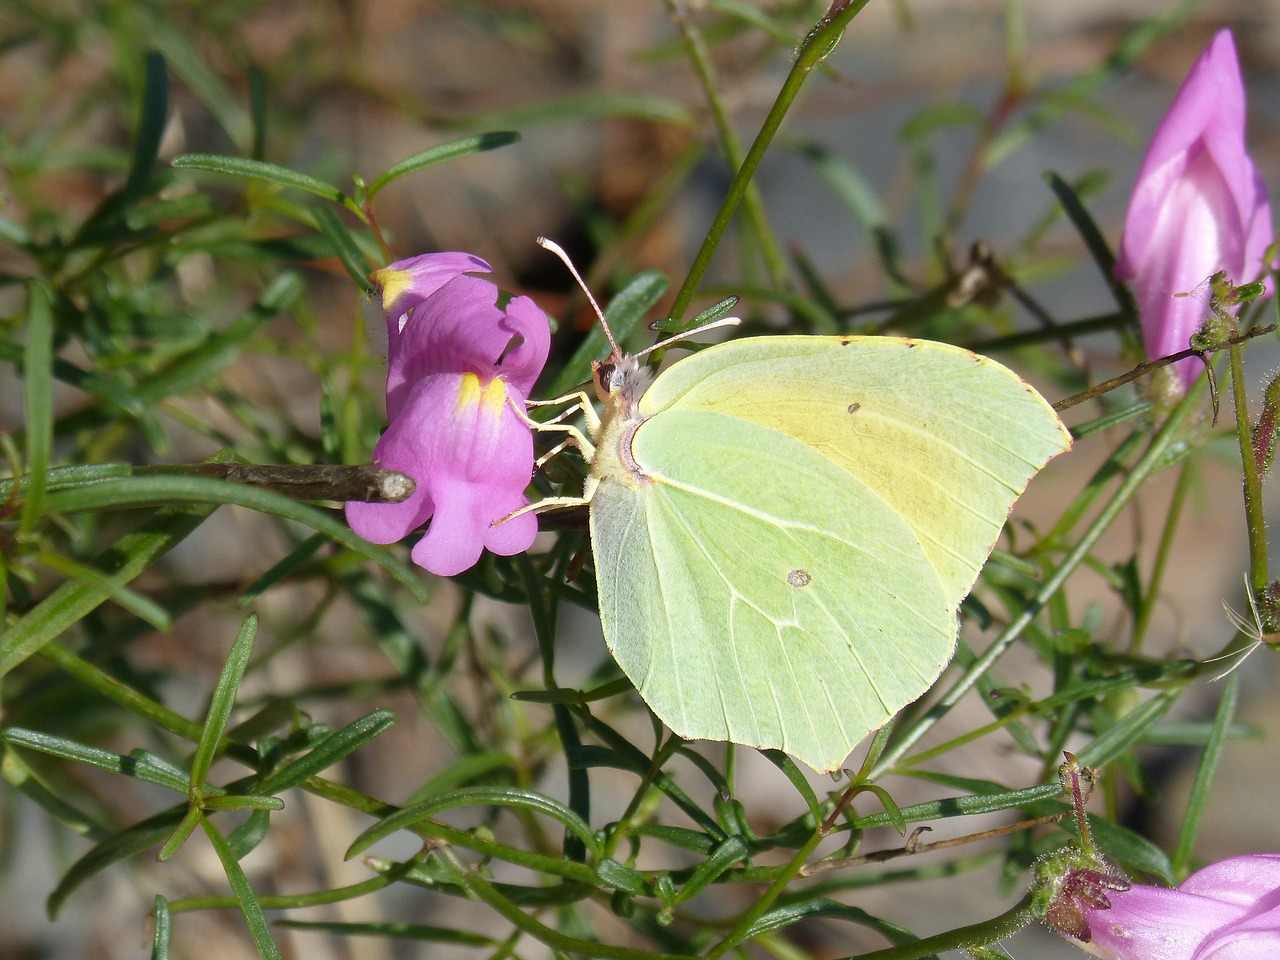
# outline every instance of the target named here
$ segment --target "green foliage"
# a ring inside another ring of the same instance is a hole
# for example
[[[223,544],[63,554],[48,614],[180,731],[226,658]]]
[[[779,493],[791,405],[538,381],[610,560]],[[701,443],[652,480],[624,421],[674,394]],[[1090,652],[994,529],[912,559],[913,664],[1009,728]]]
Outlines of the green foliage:
[[[1049,176],[1042,207],[1014,214],[1022,232],[962,264],[951,257],[984,176],[1067,118],[1118,129],[1099,94],[1178,22],[1172,16],[1137,26],[1099,63],[1056,85],[1033,75],[1010,3],[1004,79],[989,102],[930,102],[896,130],[858,129],[903,154],[914,219],[868,173],[813,131],[777,135],[802,92],[840,78],[863,4],[710,2],[695,16],[672,0],[673,25],[631,67],[693,82],[578,92],[512,89],[490,104],[413,93],[342,73],[348,25],[332,10],[257,63],[239,20],[273,12],[258,0],[206,5],[85,1],[6,11],[5,52],[29,55],[32,79],[0,133],[0,383],[7,411],[0,440],[0,814],[6,827],[42,818],[56,838],[47,910],[105,922],[86,886],[128,882],[135,918],[152,913],[151,956],[235,955],[184,932],[184,914],[208,910],[226,937],[263,957],[301,954],[317,935],[454,945],[484,956],[646,957],[801,956],[797,930],[859,928],[858,955],[905,958],[973,948],[1010,933],[1029,913],[992,905],[972,926],[921,940],[929,903],[904,892],[883,912],[858,898],[871,889],[935,880],[975,890],[995,866],[990,902],[1027,886],[1033,862],[1069,840],[1055,769],[1066,747],[1101,772],[1106,815],[1091,820],[1098,848],[1129,871],[1173,882],[1192,869],[1219,763],[1237,738],[1238,672],[1211,690],[1218,703],[1200,718],[1172,713],[1184,692],[1275,637],[1268,611],[1201,661],[1152,626],[1184,501],[1200,480],[1199,464],[1231,443],[1242,448],[1254,511],[1271,421],[1208,425],[1205,381],[1165,411],[1128,385],[1098,391],[1069,415],[1092,470],[1056,464],[1057,513],[1014,516],[966,606],[960,652],[931,692],[872,737],[844,779],[816,778],[784,754],[676,739],[655,722],[579,613],[594,613],[595,590],[579,516],[547,517],[547,535],[527,557],[492,558],[446,585],[410,565],[406,547],[366,544],[344,525],[332,477],[367,460],[383,420],[378,370],[358,316],[370,268],[423,251],[403,198],[450,183],[483,211],[500,184],[442,179],[475,168],[509,179],[566,129],[646,130],[660,146],[679,141],[627,205],[609,205],[588,190],[590,159],[555,182],[592,248],[592,277],[617,337],[643,342],[642,325],[677,334],[736,309],[752,332],[909,333],[991,351],[1054,398],[1098,385],[1077,341],[1088,333],[1130,353],[1136,341],[1133,299],[1111,273],[1110,221],[1092,206],[1100,175]],[[830,217],[862,240],[875,284],[824,274],[816,242],[784,246],[770,221],[781,203],[755,174],[770,147],[830,196]],[[1199,765],[1173,853],[1116,821],[1124,790],[1151,793],[1153,748],[1182,750]],[[315,150],[315,124],[341,80],[425,143],[400,161],[358,159],[347,132]],[[542,15],[461,2],[447,15],[551,64],[566,34]],[[1115,307],[1100,317],[1037,304],[1028,289],[1064,271],[1061,237],[1071,237]],[[1118,558],[1098,545],[1172,467],[1180,479],[1154,550]],[[676,248],[657,270],[648,254],[676,233],[697,173],[716,161],[724,191],[700,252]],[[601,332],[575,333],[568,305],[540,397],[574,388],[606,350]],[[730,109],[742,97],[723,75],[740,57],[754,90],[770,76],[778,96],[762,118]],[[410,922],[295,912],[350,901],[413,904]],[[178,865],[194,845],[212,851],[225,880],[192,897]],[[0,829],[0,903],[31,879],[15,855],[20,831]],[[583,466],[571,457],[552,460],[534,481],[545,494],[576,492]],[[1261,526],[1251,526],[1250,592],[1274,600]],[[937,170],[956,133],[972,138],[962,181],[945,186]],[[514,247],[504,211],[461,233]],[[260,847],[294,871],[287,884],[242,861]],[[1239,387],[1240,336],[1213,341],[1234,355],[1223,397]],[[989,837],[992,813],[1014,825],[976,853],[963,843]],[[365,871],[355,883],[334,879],[344,854]],[[946,827],[949,841],[931,845],[918,828]],[[715,143],[701,143],[704,111],[714,118]],[[1009,753],[1022,765],[974,766]]]

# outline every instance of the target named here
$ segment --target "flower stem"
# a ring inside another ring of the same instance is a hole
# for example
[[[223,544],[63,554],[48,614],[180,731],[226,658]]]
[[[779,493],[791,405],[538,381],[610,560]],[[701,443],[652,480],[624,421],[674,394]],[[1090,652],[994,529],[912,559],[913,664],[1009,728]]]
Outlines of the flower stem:
[[[689,19],[682,0],[665,0],[670,15],[683,37],[686,50],[705,94],[711,116],[727,161],[731,169],[741,169],[744,157],[742,146],[734,131],[716,84],[710,58],[702,34]],[[784,282],[787,272],[785,257],[769,223],[759,191],[754,183],[748,182],[742,199],[745,215],[757,240],[771,283],[776,286]]]
[[[869,0],[836,0],[824,18],[802,43],[789,74],[728,189],[724,200],[671,307],[670,317],[679,320],[690,305],[713,256],[767,149],[810,72],[831,53],[850,20],[868,4]]]
[[[909,943],[858,955],[857,960],[916,960],[938,954],[948,950],[958,950],[990,944],[1016,933],[1034,919],[1031,907],[1031,899],[1029,894],[1008,911],[993,918]]]
[[[1242,363],[1242,350],[1240,344],[1234,343],[1229,347],[1230,366],[1236,415],[1236,426],[1242,457],[1243,479],[1243,492],[1250,561],[1249,582],[1255,596],[1262,596],[1268,584],[1269,570],[1264,511],[1260,475],[1252,440],[1253,434],[1249,416],[1248,402]]]

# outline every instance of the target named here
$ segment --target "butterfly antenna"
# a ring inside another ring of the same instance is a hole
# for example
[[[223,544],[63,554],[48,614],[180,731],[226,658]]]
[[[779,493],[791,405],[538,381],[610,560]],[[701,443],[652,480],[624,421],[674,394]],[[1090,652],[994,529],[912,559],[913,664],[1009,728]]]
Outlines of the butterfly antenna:
[[[667,338],[644,349],[635,354],[635,358],[640,358],[652,352],[666,347],[677,342],[685,340],[696,335],[712,329],[729,326],[736,326],[741,323],[741,319],[737,317],[726,317],[702,325]]]
[[[560,245],[546,237],[540,236],[536,238],[537,244],[557,256],[565,265],[580,287],[595,312],[611,348],[613,357],[619,358],[623,355],[614,339],[601,309],[568,255]]]

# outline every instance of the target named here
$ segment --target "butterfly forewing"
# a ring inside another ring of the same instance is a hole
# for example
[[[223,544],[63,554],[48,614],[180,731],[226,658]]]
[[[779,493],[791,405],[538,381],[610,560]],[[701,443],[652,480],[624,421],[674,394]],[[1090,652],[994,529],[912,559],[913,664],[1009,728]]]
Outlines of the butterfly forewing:
[[[649,416],[679,409],[705,409],[754,422],[810,446],[877,492],[918,536],[955,607],[969,591],[1018,496],[1043,464],[1069,446],[1069,436],[1052,410],[1036,392],[1003,365],[951,345],[889,337],[813,337],[781,336],[733,341],[699,353],[665,371],[641,400],[640,413]]]
[[[663,372],[634,407],[617,397],[592,470],[599,482],[590,512],[604,635],[619,663],[657,715],[684,737],[718,739],[784,750],[820,770],[836,768],[860,739],[927,690],[954,652],[957,607],[976,579],[1014,503],[1038,468],[1069,445],[1068,434],[1044,400],[1012,372],[993,361],[952,346],[894,337],[777,337],[736,340],[700,352]]]

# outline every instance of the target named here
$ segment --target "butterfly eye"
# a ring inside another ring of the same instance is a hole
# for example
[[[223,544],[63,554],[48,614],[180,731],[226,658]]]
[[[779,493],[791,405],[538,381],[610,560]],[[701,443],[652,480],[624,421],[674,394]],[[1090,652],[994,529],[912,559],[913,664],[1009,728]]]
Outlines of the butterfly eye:
[[[615,385],[615,381],[618,371],[617,365],[613,363],[601,363],[596,365],[594,378],[597,389],[604,395],[609,394]]]

